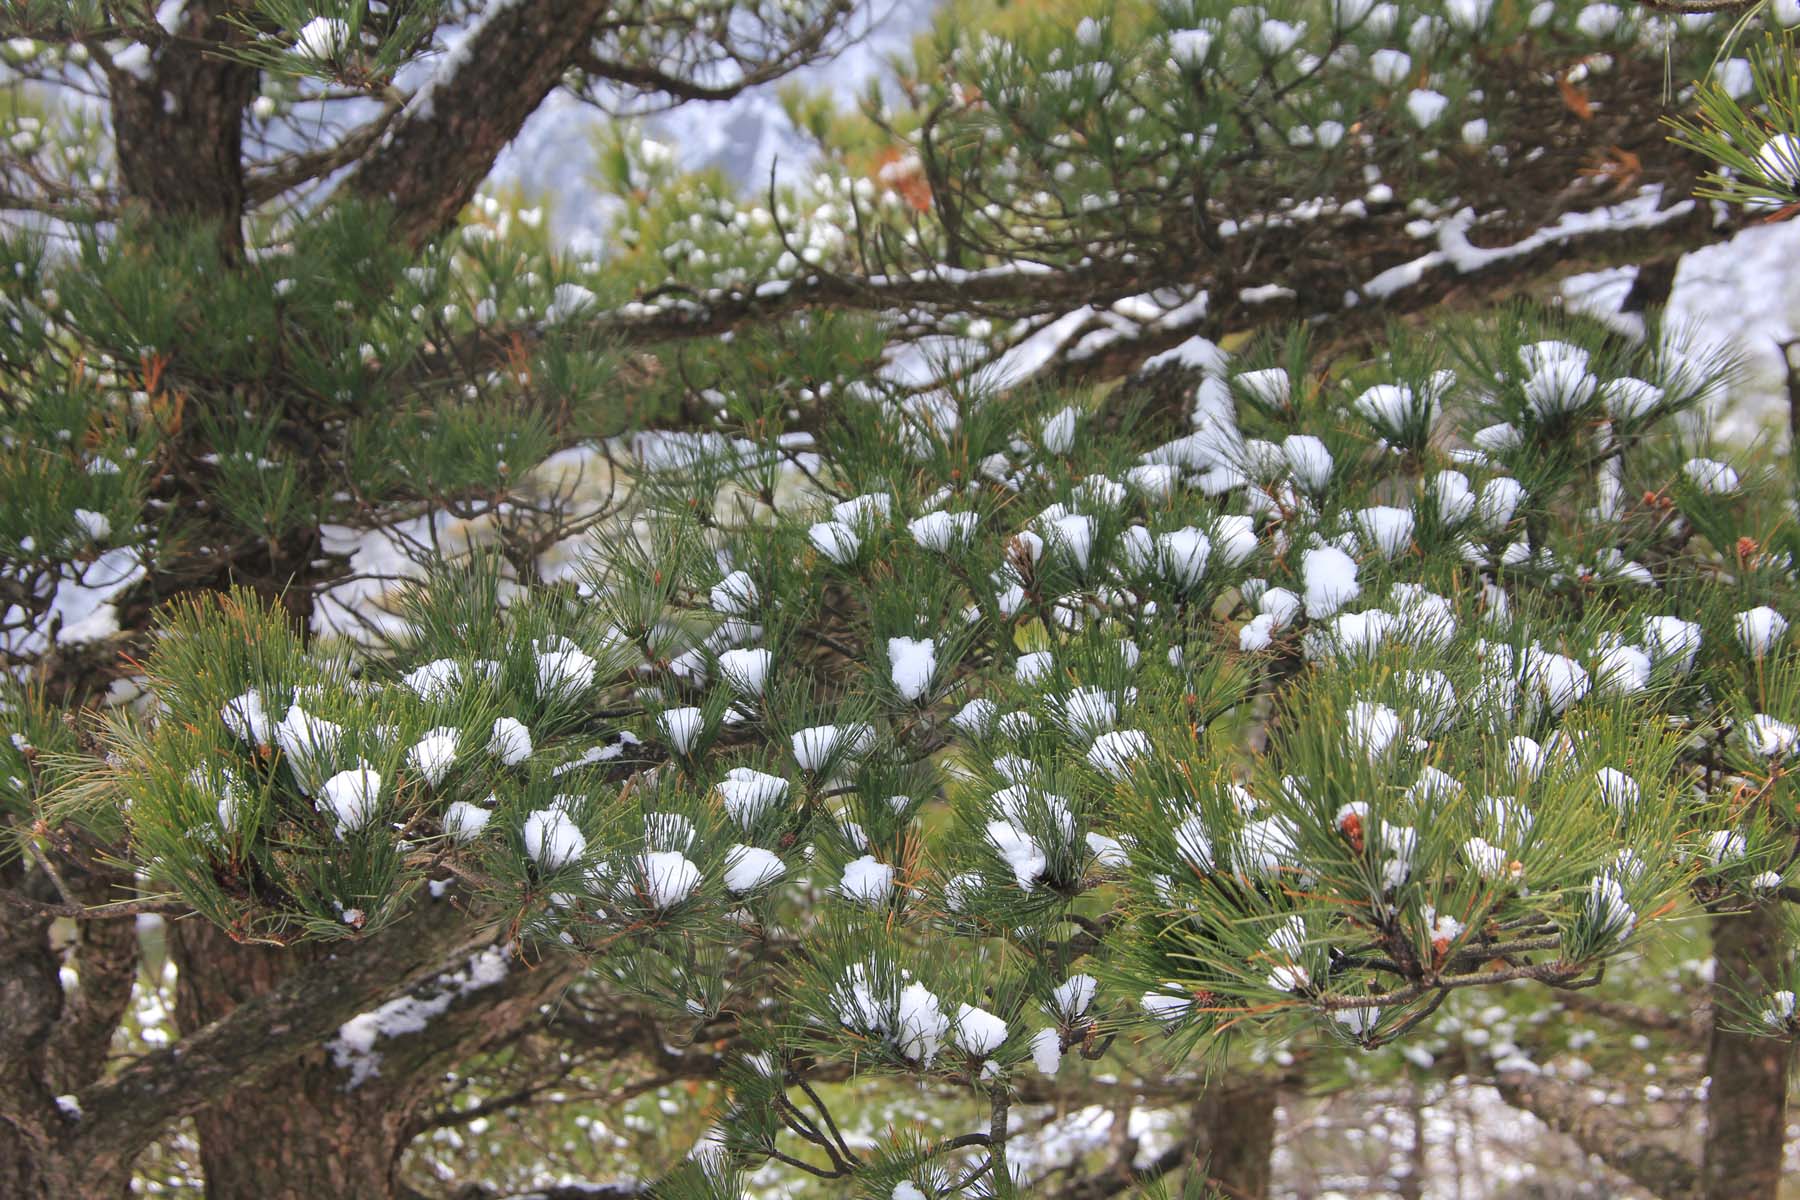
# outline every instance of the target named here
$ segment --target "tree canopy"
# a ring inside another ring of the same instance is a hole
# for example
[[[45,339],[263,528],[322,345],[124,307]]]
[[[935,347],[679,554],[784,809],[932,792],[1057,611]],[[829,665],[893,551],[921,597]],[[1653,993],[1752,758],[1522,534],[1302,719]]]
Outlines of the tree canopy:
[[[808,170],[743,187],[646,135],[645,114],[765,89],[861,37],[876,14],[846,3],[304,0],[26,3],[6,13],[0,381],[0,829],[0,1191],[21,1196],[625,1196],[1267,1196],[1279,1099],[1411,1087],[1414,1151],[1396,1193],[1426,1196],[1421,1087],[1479,1079],[1652,1196],[1778,1198],[1796,1011],[1800,837],[1796,473],[1778,437],[1725,438],[1738,360],[1662,314],[1682,257],[1800,204],[1800,105],[1788,8],[1503,2],[952,6],[856,114],[790,91],[788,118],[818,144]],[[486,189],[498,156],[555,92],[612,115],[595,137],[614,210],[604,244],[575,251],[547,235],[539,199]],[[1647,1053],[1691,1090],[1692,1136],[1601,1100]],[[1550,302],[1562,273],[1635,266],[1618,312],[1574,313]],[[1604,1031],[1592,1051],[1553,1023],[1594,1018]],[[1098,1142],[1058,1122],[1108,1121]]]

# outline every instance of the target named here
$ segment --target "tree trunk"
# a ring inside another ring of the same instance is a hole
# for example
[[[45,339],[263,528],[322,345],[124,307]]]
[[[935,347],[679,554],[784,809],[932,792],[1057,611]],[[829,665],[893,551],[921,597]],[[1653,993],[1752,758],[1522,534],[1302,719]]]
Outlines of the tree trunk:
[[[538,1009],[565,986],[577,971],[571,961],[560,959],[533,969],[511,963],[503,980],[470,993],[443,1011],[432,1011],[422,1027],[404,1036],[379,1040],[371,1070],[353,1075],[320,1044],[292,1061],[273,1087],[266,1084],[230,1091],[195,1116],[208,1200],[390,1200],[406,1194],[395,1177],[403,1152],[419,1127],[419,1115],[436,1096],[444,1068],[503,1043],[537,1019]],[[319,946],[282,949],[240,945],[209,923],[182,922],[169,940],[179,968],[176,1022],[183,1033],[220,1017],[330,951]],[[412,937],[404,926],[381,937]]]
[[[208,1200],[283,1200],[330,1196],[354,1200],[385,1200],[392,1196],[391,1173],[397,1154],[397,1123],[381,1109],[395,1099],[395,1080],[378,1087],[347,1088],[349,1074],[334,1067],[322,1045],[299,1057],[280,1075],[278,1085],[247,1087],[229,1092],[194,1117]],[[237,944],[213,924],[191,919],[170,926],[169,948],[178,968],[175,1022],[184,1036],[274,988],[292,972],[304,970],[322,949],[312,945],[284,948]]]
[[[69,1149],[80,1122],[56,1103],[59,1064],[49,1054],[71,1014],[66,1010],[59,958],[50,943],[50,918],[0,906],[0,1197],[15,1200],[118,1200],[128,1189],[130,1158],[95,1159]],[[58,898],[43,870],[27,867],[22,855],[0,855],[0,888],[39,902]],[[75,1011],[76,1024],[84,1023],[84,1012]]]
[[[1277,1088],[1264,1084],[1207,1087],[1195,1107],[1196,1142],[1195,1159],[1203,1165],[1212,1185],[1231,1200],[1263,1200],[1269,1195],[1272,1155],[1276,1128]]]
[[[240,261],[244,250],[242,220],[248,198],[242,156],[242,126],[245,112],[257,94],[260,71],[219,53],[216,47],[241,45],[247,35],[224,18],[229,5],[218,0],[195,0],[181,11],[175,36],[155,38],[147,66],[140,71],[114,70],[109,79],[116,150],[122,187],[130,205],[151,218],[187,220],[216,226],[220,245],[228,261]]]
[[[1423,1083],[1417,1075],[1409,1074],[1408,1079],[1407,1107],[1411,1136],[1404,1172],[1396,1181],[1396,1192],[1399,1200],[1423,1200],[1428,1161],[1425,1134],[1427,1122]]]
[[[1710,1077],[1700,1193],[1701,1200],[1776,1200],[1780,1191],[1784,1140],[1789,1042],[1733,1031],[1725,1026],[1741,1020],[1742,997],[1766,994],[1783,953],[1782,923],[1771,905],[1764,904],[1742,913],[1714,914],[1711,919],[1714,960],[1714,1021],[1707,1053],[1707,1073]]]
[[[0,1196],[47,1197],[43,1160],[54,1133],[51,1096],[44,1078],[44,1054],[62,1004],[57,962],[48,942],[49,919],[0,908]],[[0,887],[20,891],[36,899],[50,899],[41,872],[27,869],[22,855],[0,853]]]

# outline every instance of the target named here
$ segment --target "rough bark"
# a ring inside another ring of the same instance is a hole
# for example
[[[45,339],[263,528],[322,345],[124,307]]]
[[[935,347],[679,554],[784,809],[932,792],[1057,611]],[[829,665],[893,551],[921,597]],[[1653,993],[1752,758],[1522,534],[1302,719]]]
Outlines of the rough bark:
[[[219,47],[241,44],[246,34],[224,18],[230,6],[225,0],[193,0],[183,10],[174,35],[146,32],[151,45],[148,65],[140,72],[112,69],[108,81],[120,181],[129,207],[150,218],[214,224],[228,261],[238,261],[244,250],[242,221],[248,199],[242,154],[242,117],[259,89],[259,70],[218,52]]]
[[[1206,1087],[1192,1107],[1191,1134],[1147,1164],[1134,1165],[1138,1142],[1128,1137],[1119,1144],[1121,1152],[1109,1168],[1047,1193],[1057,1200],[1108,1200],[1187,1172],[1194,1183],[1204,1178],[1208,1195],[1219,1194],[1230,1200],[1263,1200],[1269,1193],[1279,1087],[1268,1079]]]
[[[58,1116],[44,1073],[45,1052],[63,1003],[56,957],[49,944],[49,918],[0,909],[0,1195],[26,1197],[45,1196],[44,1157],[57,1132]],[[18,854],[0,854],[0,887],[47,901],[53,897],[41,872],[29,870]]]
[[[418,914],[389,936],[319,953],[305,971],[295,971],[272,990],[256,996],[167,1048],[142,1055],[111,1078],[74,1095],[83,1115],[47,1141],[43,1159],[47,1187],[27,1196],[83,1197],[110,1194],[90,1180],[124,1179],[137,1152],[175,1120],[196,1115],[233,1088],[261,1086],[331,1036],[343,1022],[418,979],[431,975],[483,944],[468,916],[446,909]],[[248,1128],[237,1133],[246,1142],[263,1134]]]
[[[1745,996],[1761,996],[1772,988],[1767,974],[1776,971],[1783,948],[1781,919],[1770,903],[1740,913],[1716,914],[1710,919],[1715,963],[1713,1011],[1716,1015],[1708,1044],[1707,1073],[1711,1079],[1707,1103],[1707,1123],[1698,1196],[1703,1200],[1777,1200],[1781,1183],[1786,1107],[1787,1075],[1792,1046],[1788,1041],[1728,1029]]]
[[[573,969],[562,961],[531,970],[515,964],[502,982],[460,999],[416,1034],[378,1042],[379,1065],[357,1084],[319,1042],[305,1048],[282,1068],[279,1089],[253,1086],[230,1089],[195,1115],[209,1200],[306,1200],[326,1196],[358,1200],[390,1200],[403,1194],[395,1174],[422,1107],[435,1097],[442,1069],[507,1039],[537,1016],[538,1008],[569,982]],[[170,942],[181,968],[176,1021],[184,1033],[225,1017],[237,1007],[277,988],[285,978],[311,970],[323,954],[316,948],[273,949],[234,944],[216,928],[196,921],[184,924]],[[403,926],[377,940],[402,939],[415,936]]]
[[[497,11],[469,36],[450,74],[426,85],[380,143],[355,170],[345,185],[349,195],[388,206],[392,213],[394,237],[417,248],[451,226],[505,147],[584,51],[607,4],[602,0],[523,0]]]
[[[1194,1159],[1203,1164],[1211,1184],[1231,1200],[1263,1200],[1269,1193],[1279,1094],[1275,1088],[1260,1084],[1245,1086],[1214,1086],[1207,1089],[1196,1104],[1195,1123],[1198,1140]]]
[[[71,1093],[100,1079],[113,1036],[120,1025],[134,989],[139,961],[139,939],[135,918],[113,918],[77,921],[70,960],[77,982],[65,997],[63,1010],[48,1047],[46,1070],[50,1088],[58,1094]],[[128,873],[114,869],[65,870],[65,881],[75,901],[92,906],[115,902],[133,895],[134,881]]]

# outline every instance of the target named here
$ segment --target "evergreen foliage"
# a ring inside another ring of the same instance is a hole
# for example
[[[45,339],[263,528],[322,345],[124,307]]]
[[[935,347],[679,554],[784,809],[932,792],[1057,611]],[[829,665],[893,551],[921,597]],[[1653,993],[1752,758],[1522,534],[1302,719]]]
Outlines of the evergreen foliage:
[[[491,1002],[513,1026],[709,1084],[701,1137],[634,1167],[649,1195],[724,1198],[778,1185],[867,1198],[1234,1193],[1261,1187],[1188,1142],[1065,1179],[1021,1164],[1014,1110],[1123,1062],[1199,1096],[1245,1072],[1401,1047],[1415,1066],[1462,994],[1536,1010],[1643,973],[1701,920],[1773,932],[1721,969],[1712,1035],[1772,1056],[1776,1112],[1799,1021],[1800,799],[1789,776],[1800,745],[1800,500],[1791,456],[1714,437],[1736,363],[1649,310],[1636,337],[1526,301],[1431,313],[1435,271],[1464,281],[1588,239],[1661,234],[1696,210],[1645,155],[1699,152],[1712,170],[1695,194],[1759,212],[1798,203],[1793,43],[1772,35],[1742,61],[1732,20],[1583,3],[1175,3],[943,24],[919,49],[904,104],[872,100],[861,123],[789,100],[827,144],[817,170],[752,200],[621,121],[601,146],[602,183],[626,203],[606,253],[565,252],[523,201],[467,200],[516,126],[429,200],[406,156],[461,99],[484,40],[580,34],[550,82],[675,103],[742,91],[829,53],[861,18],[844,3],[648,4],[605,18],[567,0],[488,3],[23,6],[8,18],[7,69],[37,89],[100,78],[119,96],[190,63],[244,90],[228,119],[281,149],[237,171],[228,209],[133,172],[134,100],[113,112],[116,165],[79,109],[13,110],[6,235],[0,329],[0,659],[8,669],[0,759],[0,886],[22,932],[0,946],[0,979],[51,979],[50,921],[179,916],[183,988],[205,989],[204,936],[276,974],[217,957],[228,1004],[117,1070],[101,1062],[124,1018],[120,998],[85,1070],[46,1059],[49,1029],[87,1005],[89,942],[0,1077],[0,1178],[49,1196],[92,1163],[98,1195],[175,1153],[167,1128],[308,1054],[331,1060],[330,1105],[468,1066],[544,1093],[576,1069],[454,1023]],[[1467,1065],[1517,1093],[1547,1071],[1525,1033]],[[1619,141],[1600,168],[1545,130],[1596,122]],[[838,1124],[845,1097],[897,1096],[872,1140]],[[1711,80],[1627,124],[1664,78]],[[368,1195],[398,1195],[402,1140]],[[324,160],[295,130],[332,119]],[[1573,179],[1578,194],[1527,197],[1537,179]]]

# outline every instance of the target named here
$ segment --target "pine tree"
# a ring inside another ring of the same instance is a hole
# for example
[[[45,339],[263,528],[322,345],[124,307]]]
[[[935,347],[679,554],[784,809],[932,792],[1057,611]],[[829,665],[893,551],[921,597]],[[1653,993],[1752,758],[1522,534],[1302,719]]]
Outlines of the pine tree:
[[[1712,438],[1732,362],[1659,319],[1671,271],[1640,271],[1632,327],[1552,311],[1540,284],[1561,257],[1672,258],[1800,201],[1793,46],[1775,37],[1741,60],[1733,19],[1657,6],[1338,1],[1251,8],[1200,0],[947,23],[917,50],[901,102],[873,98],[860,118],[791,103],[822,148],[816,171],[749,200],[720,177],[687,174],[628,121],[606,134],[615,241],[590,260],[554,245],[528,202],[481,193],[499,153],[558,88],[605,103],[709,103],[831,57],[871,16],[843,2],[596,5],[585,0],[197,0],[151,5],[23,0],[4,17],[9,92],[0,475],[0,653],[10,677],[0,758],[0,1193],[82,1198],[203,1178],[207,1196],[737,1195],[776,1184],[867,1197],[1267,1194],[1277,1097],[1429,1069],[1481,1078],[1658,1197],[1775,1197],[1796,1015],[1796,545],[1790,459]],[[1589,1099],[1538,1018],[1583,1013],[1656,1033],[1669,1060],[1704,1041],[1705,1134],[1677,1147]],[[564,1091],[614,1101],[677,1083],[697,1090],[663,1126],[493,1166],[450,1134]],[[1028,1151],[1026,1109],[1107,1111],[1121,1136],[1058,1173]],[[1671,1012],[1645,967],[1706,925],[1717,965],[1704,1013]],[[1189,1116],[1145,1152],[1125,1119],[1146,1106]],[[1474,1004],[1498,1007],[1499,1037],[1453,1039]],[[630,1182],[572,1184],[588,1163],[624,1161]],[[172,1033],[132,999],[172,991]]]

